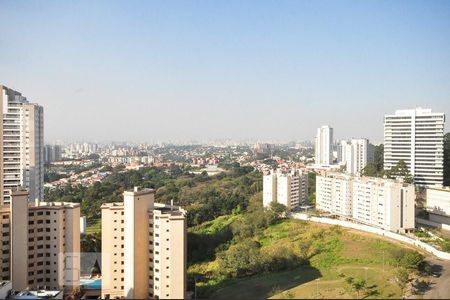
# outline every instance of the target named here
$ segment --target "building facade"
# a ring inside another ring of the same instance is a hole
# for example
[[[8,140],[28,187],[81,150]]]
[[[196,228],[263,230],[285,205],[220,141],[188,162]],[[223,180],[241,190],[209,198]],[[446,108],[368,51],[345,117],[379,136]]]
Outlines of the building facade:
[[[186,230],[185,211],[176,206],[154,203],[154,191],[147,189],[142,190],[136,189],[134,191],[124,192],[124,203],[110,203],[102,205],[102,298],[108,297],[113,298],[186,298]]]
[[[64,290],[69,291],[79,286],[80,268],[80,233],[79,228],[80,208],[78,203],[48,202],[29,202],[27,191],[21,190],[11,193],[12,200],[10,204],[0,206],[0,218],[2,234],[2,256],[0,274],[2,280],[12,280],[14,290],[37,289]]]
[[[0,102],[2,106],[3,118],[3,129],[2,140],[3,148],[2,153],[3,161],[0,172],[3,182],[2,193],[4,196],[2,201],[9,204],[11,197],[11,191],[20,186],[27,188],[29,191],[29,200],[32,201],[38,199],[42,200],[44,196],[43,190],[44,180],[44,166],[43,107],[36,104],[29,103],[27,99],[18,92],[4,86],[0,86]]]
[[[443,113],[434,113],[429,109],[417,108],[409,110],[398,110],[392,115],[386,115],[384,118],[384,168],[388,170],[392,168],[401,160],[405,162],[416,184],[424,186],[443,185],[443,143],[445,116]]]
[[[315,161],[316,165],[323,165],[325,166],[333,164],[333,151],[332,147],[333,143],[333,128],[326,126],[322,126],[317,129],[317,134],[315,140]]]
[[[444,224],[450,225],[450,190],[449,186],[444,188],[428,188],[426,191],[426,206],[429,213],[429,219],[434,222]]]
[[[47,163],[51,163],[55,161],[61,161],[62,157],[62,150],[60,145],[45,145],[44,148],[44,163],[49,164]]]
[[[268,174],[263,176],[263,206],[268,207],[272,201],[285,205],[289,209],[296,209],[307,202],[308,195],[308,177],[306,173],[300,170],[292,170],[288,172],[284,172],[280,170],[274,171],[273,170]]]
[[[396,232],[404,232],[415,228],[415,216],[414,212],[415,198],[415,190],[413,185],[403,183],[398,181],[387,179],[367,177],[355,177],[337,173],[316,177],[316,205],[317,209],[360,222],[369,225]]]
[[[352,175],[360,175],[365,166],[369,163],[373,162],[374,154],[373,156],[374,148],[369,142],[368,139],[361,138],[359,139],[351,139],[351,141],[341,141],[339,146],[338,157],[338,161],[345,164],[346,168],[346,173]]]

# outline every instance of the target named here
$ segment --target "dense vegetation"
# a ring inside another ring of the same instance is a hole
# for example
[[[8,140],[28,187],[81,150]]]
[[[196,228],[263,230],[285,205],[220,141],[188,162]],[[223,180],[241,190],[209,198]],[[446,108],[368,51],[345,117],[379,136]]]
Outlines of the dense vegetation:
[[[212,242],[206,247],[208,255],[202,261],[196,257],[196,261],[190,261],[188,273],[191,289],[196,281],[197,297],[248,297],[252,298],[272,296],[316,278],[321,278],[334,282],[341,279],[340,286],[344,285],[345,280],[352,281],[347,295],[353,297],[359,292],[384,297],[399,297],[404,286],[400,285],[402,278],[410,278],[423,264],[423,256],[414,250],[409,250],[377,238],[358,234],[336,226],[327,226],[295,220],[281,219],[283,207],[274,207],[264,210],[257,203],[258,194],[252,200],[245,216],[238,214],[221,217],[215,220],[190,229],[190,234]],[[362,276],[358,278],[354,275],[367,267],[380,272],[374,271],[369,280],[376,280],[379,285],[367,284]],[[190,246],[189,251],[202,246],[196,244]],[[292,278],[286,279],[286,274],[291,274]],[[348,269],[355,270],[351,272],[343,271]],[[277,274],[283,279],[278,281]],[[389,278],[398,278],[394,282]],[[386,272],[382,276],[381,271]]]
[[[151,167],[135,171],[125,171],[119,167],[114,169],[111,175],[89,187],[77,186],[69,186],[53,190],[46,189],[45,198],[50,201],[64,201],[81,203],[81,213],[86,216],[89,224],[97,223],[101,215],[100,205],[104,203],[122,201],[124,191],[137,186],[155,189],[155,201],[168,204],[173,198],[174,204],[183,206],[188,212],[188,226],[197,225],[222,215],[229,214],[235,210],[245,211],[251,196],[262,189],[262,175],[254,171],[252,167],[242,167],[238,164],[229,165],[229,171],[215,176],[209,176],[205,173],[198,175],[193,175],[186,170],[177,166],[163,167],[159,168]]]
[[[378,177],[382,177],[386,176],[388,178],[394,179],[399,177],[403,178],[404,182],[408,183],[412,183],[413,179],[404,160],[400,160],[397,164],[389,170],[385,170],[383,169],[379,170],[374,163],[370,163],[366,165],[362,171],[362,175],[365,176]]]

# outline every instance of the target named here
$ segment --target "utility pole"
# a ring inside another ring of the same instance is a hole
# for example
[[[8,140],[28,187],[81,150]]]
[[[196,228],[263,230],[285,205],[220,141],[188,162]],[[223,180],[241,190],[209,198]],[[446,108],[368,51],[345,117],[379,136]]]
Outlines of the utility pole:
[[[319,280],[321,279],[317,278],[316,280],[317,286],[317,292],[316,290],[317,294],[316,298],[319,298]]]
[[[197,295],[196,284],[196,277],[194,277],[194,298],[195,300]]]

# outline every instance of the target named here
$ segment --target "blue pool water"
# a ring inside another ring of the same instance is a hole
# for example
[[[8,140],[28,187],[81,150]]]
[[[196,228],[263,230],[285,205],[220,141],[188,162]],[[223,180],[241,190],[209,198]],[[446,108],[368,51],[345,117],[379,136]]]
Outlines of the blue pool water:
[[[80,282],[80,286],[81,286],[87,289],[101,289],[101,279],[81,279]]]

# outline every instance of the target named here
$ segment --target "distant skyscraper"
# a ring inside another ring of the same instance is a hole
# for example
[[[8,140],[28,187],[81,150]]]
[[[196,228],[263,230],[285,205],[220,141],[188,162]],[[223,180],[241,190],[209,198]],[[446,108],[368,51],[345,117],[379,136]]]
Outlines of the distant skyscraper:
[[[360,139],[353,139],[349,142],[345,141],[341,141],[339,146],[338,157],[339,162],[346,163],[346,173],[353,175],[359,175],[364,168],[367,164],[373,161],[373,145],[371,145],[367,139],[362,138]]]
[[[124,202],[102,204],[102,298],[121,298],[144,299],[150,298],[161,299],[181,299],[186,298],[186,232],[185,211],[175,206],[154,203],[154,191],[147,189],[140,190],[135,187],[135,191],[124,191]]]
[[[60,161],[62,157],[61,145],[45,145],[44,150],[44,162],[47,163],[51,163],[55,161]]]
[[[317,133],[315,141],[315,161],[316,165],[331,165],[333,162],[332,156],[333,134],[333,128],[327,126],[323,126],[317,129]]]
[[[443,113],[432,113],[431,109],[416,108],[409,110],[397,110],[394,115],[386,115],[384,118],[384,168],[389,170],[397,164],[400,160],[404,160],[410,172],[414,179],[415,184],[426,186],[439,185],[443,185],[443,143],[445,116]]]
[[[3,130],[2,139],[3,149],[2,153],[3,161],[1,168],[0,174],[2,178],[3,185],[1,193],[4,195],[4,200],[7,204],[10,200],[11,191],[20,186],[26,187],[29,191],[29,199],[34,201],[36,199],[43,199],[44,168],[43,131],[43,107],[36,104],[29,103],[20,93],[4,86],[0,86],[0,103],[3,113]]]

